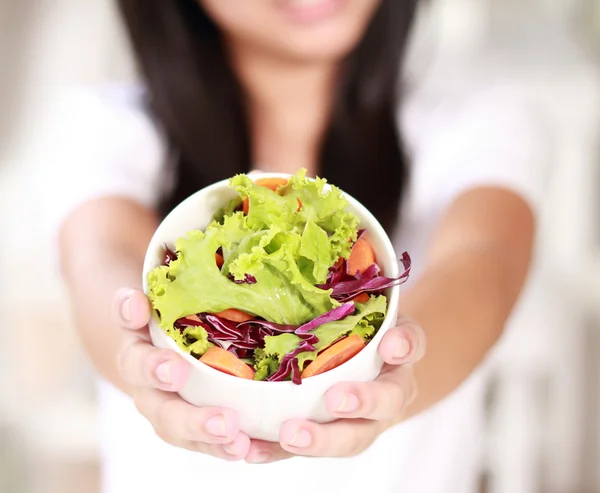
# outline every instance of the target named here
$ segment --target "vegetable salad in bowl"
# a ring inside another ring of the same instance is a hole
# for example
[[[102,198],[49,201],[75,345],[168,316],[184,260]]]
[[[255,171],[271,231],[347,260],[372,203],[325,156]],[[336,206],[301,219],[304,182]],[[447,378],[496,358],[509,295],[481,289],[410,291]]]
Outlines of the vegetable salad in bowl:
[[[272,382],[291,380],[295,384],[338,367],[360,352],[377,333],[387,313],[388,302],[384,291],[407,280],[410,269],[410,257],[405,253],[401,258],[403,269],[398,277],[390,278],[383,275],[369,240],[369,230],[361,229],[359,217],[347,210],[348,202],[341,190],[322,179],[309,179],[302,170],[290,178],[267,178],[253,182],[248,175],[237,175],[228,182],[238,195],[215,214],[211,223],[203,230],[193,230],[164,248],[164,263],[150,271],[147,278],[148,294],[160,326],[177,344],[181,350],[216,370],[242,378]]]

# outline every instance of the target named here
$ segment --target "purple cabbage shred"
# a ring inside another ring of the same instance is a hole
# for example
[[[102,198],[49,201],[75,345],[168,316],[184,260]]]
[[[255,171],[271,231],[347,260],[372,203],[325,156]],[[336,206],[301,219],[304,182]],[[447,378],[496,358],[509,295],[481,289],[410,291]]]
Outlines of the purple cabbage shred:
[[[411,268],[411,260],[409,255],[405,251],[400,260],[404,266],[404,271],[398,278],[390,278],[379,276],[380,269],[377,264],[373,264],[362,273],[357,273],[354,277],[342,271],[345,266],[338,266],[336,272],[330,273],[326,284],[320,285],[319,288],[326,290],[332,289],[331,297],[340,302],[346,302],[363,293],[372,294],[379,294],[384,290],[404,283],[408,279]]]
[[[172,250],[165,244],[164,247],[165,250],[164,253],[163,265],[167,266],[173,261],[177,260],[178,256],[177,253]]]
[[[246,274],[244,279],[242,280],[235,280],[234,276],[232,274],[228,274],[228,279],[237,284],[256,284],[257,281],[255,277],[249,274]]]

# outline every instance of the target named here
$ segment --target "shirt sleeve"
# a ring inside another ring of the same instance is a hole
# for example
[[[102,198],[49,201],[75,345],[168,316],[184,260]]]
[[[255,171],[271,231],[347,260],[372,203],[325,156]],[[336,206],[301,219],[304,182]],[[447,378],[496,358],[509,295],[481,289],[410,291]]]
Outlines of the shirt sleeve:
[[[51,187],[52,199],[46,201],[50,208],[47,212],[54,229],[58,230],[62,222],[69,213],[87,201],[103,197],[111,196],[128,198],[148,207],[155,207],[163,194],[163,176],[167,158],[166,147],[158,128],[144,110],[140,95],[132,90],[112,90],[106,91],[74,90],[62,96],[53,117],[53,128],[48,151],[44,159],[45,172],[41,173],[41,179]]]
[[[408,128],[412,154],[411,198],[410,203],[416,210],[438,213],[463,193],[478,187],[489,186],[505,188],[522,197],[536,214],[540,211],[549,178],[552,152],[549,130],[541,113],[532,101],[522,92],[515,89],[492,87],[453,104],[437,105],[417,125],[418,131]]]

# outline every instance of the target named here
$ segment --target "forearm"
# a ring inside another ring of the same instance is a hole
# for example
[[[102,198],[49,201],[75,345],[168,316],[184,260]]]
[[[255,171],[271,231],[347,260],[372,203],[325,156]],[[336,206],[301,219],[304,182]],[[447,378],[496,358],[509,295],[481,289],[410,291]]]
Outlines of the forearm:
[[[111,303],[117,290],[124,287],[141,288],[141,276],[145,251],[156,226],[156,218],[154,213],[136,204],[123,199],[107,198],[88,203],[72,214],[67,220],[61,231],[60,238],[62,272],[72,301],[77,329],[81,340],[92,362],[100,374],[124,391],[129,391],[119,375],[117,356],[127,340],[138,336],[119,327],[111,313]]]
[[[462,253],[451,257],[445,262],[432,266],[425,273],[406,294],[401,301],[401,312],[417,321],[425,331],[427,338],[427,349],[424,357],[414,368],[418,391],[416,399],[408,408],[403,419],[422,412],[445,397],[460,385],[478,365],[500,336],[522,284],[524,273],[515,274],[510,265],[511,259],[498,249],[481,249]]]
[[[118,374],[117,357],[119,351],[127,341],[127,337],[133,338],[136,334],[129,334],[117,325],[110,312],[112,299],[118,289],[124,287],[141,288],[142,259],[129,254],[106,248],[94,248],[67,262],[64,268],[66,280],[73,306],[76,326],[83,345],[93,364],[100,374],[126,393],[128,389]]]

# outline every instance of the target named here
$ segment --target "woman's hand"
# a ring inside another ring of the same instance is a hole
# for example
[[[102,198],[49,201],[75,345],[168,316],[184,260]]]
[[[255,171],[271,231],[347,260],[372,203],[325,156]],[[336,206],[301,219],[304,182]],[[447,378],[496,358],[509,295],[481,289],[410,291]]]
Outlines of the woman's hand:
[[[121,377],[130,387],[130,391],[139,412],[149,420],[159,437],[170,444],[197,452],[202,452],[228,460],[239,460],[245,458],[249,450],[250,442],[248,436],[240,432],[236,412],[227,409],[210,407],[200,408],[190,405],[179,397],[176,392],[181,389],[189,377],[190,368],[187,362],[173,351],[156,348],[151,344],[147,326],[151,313],[150,305],[146,297],[141,291],[127,288],[117,291],[113,303],[113,316],[120,326],[127,331],[128,337],[118,356],[118,363]]]
[[[240,432],[236,412],[221,408],[198,408],[183,401],[177,394],[189,377],[190,367],[184,359],[172,351],[156,348],[151,344],[147,326],[151,312],[148,300],[142,292],[132,289],[123,289],[116,293],[113,304],[113,315],[129,336],[118,356],[120,375],[129,386],[137,409],[150,421],[159,437],[169,444],[229,460],[244,460],[254,463],[272,462],[296,455],[312,456],[346,457],[355,455],[366,449],[381,433],[401,419],[403,411],[416,396],[416,387],[412,374],[411,364],[421,359],[425,349],[425,337],[420,327],[411,321],[404,321],[385,335],[379,347],[379,351],[386,364],[376,381],[367,383],[341,383],[332,387],[326,394],[327,409],[337,421],[322,425],[300,419],[290,420],[281,427],[279,444],[252,440]]]
[[[246,461],[253,463],[262,463],[280,460],[296,455],[320,457],[347,457],[356,455],[368,448],[381,433],[401,420],[405,409],[414,399],[417,391],[411,366],[423,357],[425,350],[425,336],[423,330],[412,321],[402,320],[397,327],[386,333],[379,347],[379,352],[386,363],[376,381],[365,383],[341,383],[334,386],[325,394],[326,405],[330,414],[339,420],[326,424],[319,424],[300,419],[290,420],[283,425],[279,433],[280,440],[279,444],[260,441],[253,441]]]

